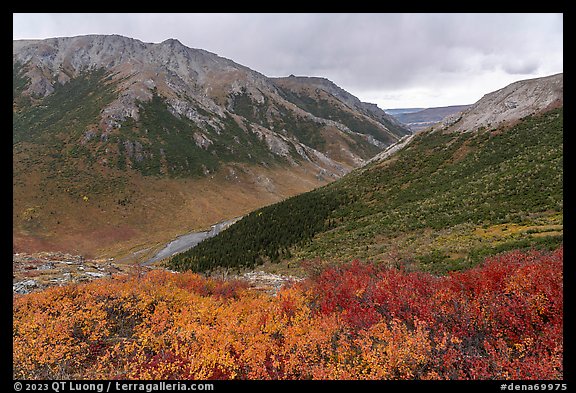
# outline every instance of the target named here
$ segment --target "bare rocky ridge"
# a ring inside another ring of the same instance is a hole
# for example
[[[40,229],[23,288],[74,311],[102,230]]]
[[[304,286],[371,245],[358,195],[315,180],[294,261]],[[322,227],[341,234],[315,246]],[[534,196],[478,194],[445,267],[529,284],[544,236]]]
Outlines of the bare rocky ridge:
[[[175,114],[185,116],[199,125],[209,122],[210,118],[205,118],[194,111],[193,105],[221,116],[225,113],[222,107],[216,102],[225,93],[235,93],[245,86],[258,97],[257,88],[274,89],[273,85],[267,82],[264,76],[243,66],[204,50],[187,48],[175,39],[167,40],[159,44],[145,43],[138,40],[116,35],[104,36],[94,35],[90,36],[55,38],[36,41],[13,41],[13,63],[26,64],[27,72],[24,74],[32,79],[30,85],[24,92],[36,97],[44,97],[53,92],[55,83],[64,84],[81,73],[102,68],[108,69],[113,76],[112,80],[120,81],[119,95],[115,101],[103,110],[102,119],[107,132],[128,117],[137,119],[139,110],[137,101],[149,101],[152,97],[152,92],[156,90],[166,98]],[[231,76],[236,81],[226,88],[230,91],[220,91]],[[189,97],[185,101],[179,97]],[[216,119],[214,124],[219,125]]]
[[[87,36],[15,41],[13,45],[13,63],[25,65],[26,71],[23,75],[31,80],[23,93],[38,100],[51,94],[57,84],[64,84],[84,72],[104,68],[112,75],[111,80],[119,84],[117,99],[102,109],[99,131],[104,135],[120,127],[122,122],[129,118],[139,120],[139,102],[151,101],[153,94],[160,94],[165,100],[174,116],[186,118],[205,131],[209,126],[217,132],[223,132],[225,115],[236,113],[234,106],[236,96],[245,95],[257,105],[265,105],[269,108],[263,116],[268,121],[282,116],[282,112],[289,111],[295,116],[309,120],[324,128],[326,133],[340,135],[339,139],[346,140],[346,133],[359,135],[368,143],[382,148],[397,140],[406,129],[400,127],[390,131],[380,119],[395,121],[374,105],[363,103],[328,80],[322,80],[323,89],[331,94],[335,99],[348,107],[348,111],[358,116],[375,113],[369,120],[380,129],[387,139],[381,139],[358,133],[336,120],[319,118],[285,100],[280,95],[274,81],[255,71],[205,50],[188,48],[175,39],[170,39],[158,44],[148,43],[117,35],[89,35]],[[337,177],[343,174],[331,170],[341,164],[350,167],[360,165],[367,156],[358,154],[350,144],[343,143],[348,159],[339,163],[341,157],[332,157],[329,152],[320,150],[329,162],[328,166],[324,165],[325,159],[318,160],[316,152],[307,155],[308,150],[298,139],[282,137],[281,130],[273,130],[264,122],[256,123],[250,118],[251,125],[247,128],[266,142],[273,154],[288,158],[290,150],[296,150],[304,160],[313,162]],[[213,142],[206,132],[194,134],[197,146],[205,147]]]
[[[337,99],[340,104],[359,114],[361,119],[381,128],[384,124],[383,132],[383,136],[388,137],[392,140],[397,140],[398,136],[402,136],[410,133],[406,127],[392,116],[387,114],[375,104],[362,102],[356,97],[338,86],[328,79],[319,77],[294,76],[290,76],[285,78],[271,78],[278,87],[291,91],[292,93],[303,94],[309,97],[315,97],[319,100],[327,100],[332,97]],[[370,142],[380,147],[386,147],[390,143],[385,143],[373,138]],[[347,132],[352,132],[348,128]]]
[[[453,131],[473,131],[481,127],[495,127],[502,124],[513,122],[529,115],[537,113],[563,105],[563,73],[550,76],[518,81],[496,91],[487,94],[465,111],[444,120],[443,125]]]
[[[448,132],[469,132],[477,130],[482,127],[494,127],[514,122],[526,116],[546,111],[563,105],[563,73],[550,76],[515,82],[499,90],[489,93],[465,110],[447,117],[435,126],[429,127],[427,131],[443,129]],[[410,143],[417,134],[413,134],[405,136],[376,155],[366,162],[366,164],[382,161],[390,157]]]

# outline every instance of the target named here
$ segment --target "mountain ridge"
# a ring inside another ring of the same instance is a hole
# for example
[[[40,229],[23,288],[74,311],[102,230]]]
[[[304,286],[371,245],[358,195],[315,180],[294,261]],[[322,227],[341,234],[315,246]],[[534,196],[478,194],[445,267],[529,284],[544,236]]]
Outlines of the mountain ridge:
[[[397,261],[413,269],[440,273],[472,267],[486,256],[510,249],[535,247],[554,248],[563,241],[563,213],[563,107],[543,106],[541,110],[533,113],[532,99],[520,102],[529,107],[530,114],[521,118],[508,117],[507,121],[490,127],[456,130],[449,126],[432,128],[405,137],[370,160],[368,164],[325,186],[251,213],[217,236],[170,260],[167,265],[178,270],[253,267],[262,263],[272,272],[289,272],[298,268],[298,261],[311,260],[321,265],[326,260],[336,263],[352,259]],[[497,109],[499,104],[489,105],[481,101],[477,107]],[[522,84],[515,84],[514,88],[523,90]]]
[[[109,227],[109,233],[122,233],[123,251],[140,243],[154,229],[148,221],[160,222],[154,241],[168,240],[178,234],[246,213],[250,210],[332,181],[362,164],[386,145],[395,142],[401,135],[387,129],[386,125],[346,106],[333,96],[330,103],[338,108],[336,118],[322,118],[283,98],[274,81],[258,72],[202,49],[188,48],[173,38],[154,44],[120,36],[89,35],[13,42],[13,142],[15,243],[28,251],[25,245],[35,243],[49,245],[75,233],[95,233]],[[202,215],[200,211],[192,211],[188,220],[181,212],[183,206],[207,206],[203,195],[190,193],[188,179],[194,184],[203,184],[209,196],[215,189],[224,193],[220,206],[227,197],[235,208],[222,208],[222,214]],[[95,243],[69,250],[59,244],[57,251],[111,252],[102,250],[112,246],[110,236],[99,236],[107,239],[105,248]],[[168,201],[164,211],[176,210],[175,227],[164,215],[157,198]],[[356,129],[349,119],[370,124],[372,135]],[[90,211],[83,223],[71,215]],[[169,190],[184,198],[165,194]],[[58,205],[58,198],[67,209]]]
[[[563,106],[563,72],[544,77],[527,79],[514,82],[500,89],[485,95],[479,100],[461,113],[445,119],[442,125],[452,131],[472,131],[482,127],[495,127],[501,125],[510,124],[526,116],[539,113],[547,110]]]
[[[91,36],[57,38],[38,41],[25,41],[13,47],[14,64],[27,64],[27,68],[21,75],[30,79],[29,86],[20,93],[33,97],[45,97],[52,93],[56,84],[63,85],[81,72],[103,67],[111,72],[111,81],[118,81],[118,97],[106,106],[101,114],[100,125],[103,133],[110,132],[128,119],[139,120],[139,102],[149,102],[156,93],[164,98],[172,115],[185,117],[205,132],[208,125],[218,130],[222,128],[222,118],[231,115],[248,116],[250,121],[270,131],[257,131],[269,145],[282,145],[284,151],[294,147],[301,155],[302,149],[278,135],[273,129],[277,121],[286,120],[283,111],[293,112],[295,116],[304,118],[319,128],[331,129],[330,134],[337,134],[344,138],[352,131],[335,119],[324,119],[313,116],[280,97],[274,81],[257,72],[204,50],[187,48],[176,40],[166,40],[159,44],[150,44],[120,36]],[[370,144],[380,148],[398,139],[394,133],[407,133],[395,123],[395,128],[382,142],[377,136],[353,132],[354,143]],[[249,101],[266,108],[268,114],[255,116],[245,106]],[[353,165],[367,155],[362,155],[347,162]],[[355,155],[354,149],[349,147],[350,141],[347,145],[349,153]],[[387,129],[378,121],[372,125]],[[347,93],[345,99],[358,99]],[[206,134],[196,138],[207,141]],[[201,115],[207,111],[211,120]],[[380,118],[389,120],[381,111]],[[365,140],[359,141],[358,136]],[[264,102],[266,97],[270,102]]]

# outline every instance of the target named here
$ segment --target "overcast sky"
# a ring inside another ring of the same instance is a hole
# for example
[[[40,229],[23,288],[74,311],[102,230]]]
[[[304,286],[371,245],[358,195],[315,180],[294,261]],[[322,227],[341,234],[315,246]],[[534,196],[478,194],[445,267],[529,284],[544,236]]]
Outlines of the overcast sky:
[[[38,39],[89,34],[118,34],[148,42],[157,43],[174,37],[188,47],[204,49],[249,67],[267,76],[305,75],[326,77],[364,101],[375,103],[382,109],[414,107],[431,107],[473,103],[488,93],[515,81],[563,72],[563,14],[342,14],[68,14],[13,14],[13,39]]]

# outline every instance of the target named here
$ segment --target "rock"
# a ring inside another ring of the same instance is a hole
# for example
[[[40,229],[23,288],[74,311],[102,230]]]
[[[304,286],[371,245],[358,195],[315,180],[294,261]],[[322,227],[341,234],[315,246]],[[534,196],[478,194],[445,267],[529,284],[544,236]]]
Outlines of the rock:
[[[257,290],[264,291],[271,294],[275,295],[281,288],[285,284],[296,281],[304,280],[293,276],[286,276],[269,273],[262,271],[252,271],[245,273],[238,278],[248,281],[252,285],[253,290]]]
[[[85,282],[106,277],[111,277],[112,273],[127,274],[134,272],[134,266],[115,263],[113,258],[92,260],[81,256],[62,253],[52,253],[44,252],[33,254],[18,253],[13,255],[13,293],[24,294],[43,290],[49,287]],[[29,273],[34,273],[34,279],[30,279]],[[150,270],[146,266],[139,269]]]
[[[31,280],[20,281],[22,282],[13,283],[13,293],[24,294],[30,293],[32,288],[37,288],[38,286],[37,282],[35,280],[29,279]]]
[[[97,278],[100,278],[108,276],[110,274],[105,273],[93,272],[85,272],[86,275]]]

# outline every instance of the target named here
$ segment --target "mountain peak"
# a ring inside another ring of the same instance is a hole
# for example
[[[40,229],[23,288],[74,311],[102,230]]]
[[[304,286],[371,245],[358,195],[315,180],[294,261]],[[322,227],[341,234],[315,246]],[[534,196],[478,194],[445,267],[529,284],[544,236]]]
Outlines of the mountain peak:
[[[221,130],[222,126],[215,119],[224,119],[231,113],[239,114],[251,121],[258,119],[259,124],[275,134],[273,122],[286,128],[288,118],[279,122],[293,102],[286,102],[286,97],[279,96],[275,80],[234,62],[204,50],[188,48],[175,38],[169,38],[157,44],[143,42],[119,35],[88,35],[84,36],[57,38],[14,44],[13,53],[13,63],[22,69],[22,77],[30,79],[29,83],[24,85],[23,94],[38,98],[47,97],[57,88],[86,71],[104,69],[111,83],[117,83],[118,98],[114,100],[103,110],[100,124],[105,124],[102,132],[107,133],[118,127],[129,118],[139,121],[140,103],[149,102],[154,94],[162,96],[172,113],[180,117],[187,117],[205,132],[209,123],[211,129]],[[362,154],[362,159],[354,154],[345,161],[354,165],[376,153],[372,149],[393,143],[408,131],[390,122],[382,113],[376,113],[373,108],[363,107],[360,100],[325,78],[294,77],[301,83],[327,92],[332,105],[346,105],[347,119],[353,122],[330,117],[322,111],[310,112],[311,107],[296,109],[300,117],[305,114],[319,127],[335,127],[339,132],[350,133],[363,139],[369,149]],[[268,113],[255,116],[249,100],[259,105],[266,103],[269,107]],[[325,145],[318,136],[308,135],[305,139]],[[216,115],[200,120],[202,111]],[[295,129],[289,132],[301,132]]]
[[[174,47],[177,46],[185,47],[178,39],[170,38],[160,43],[162,45],[166,45]]]

